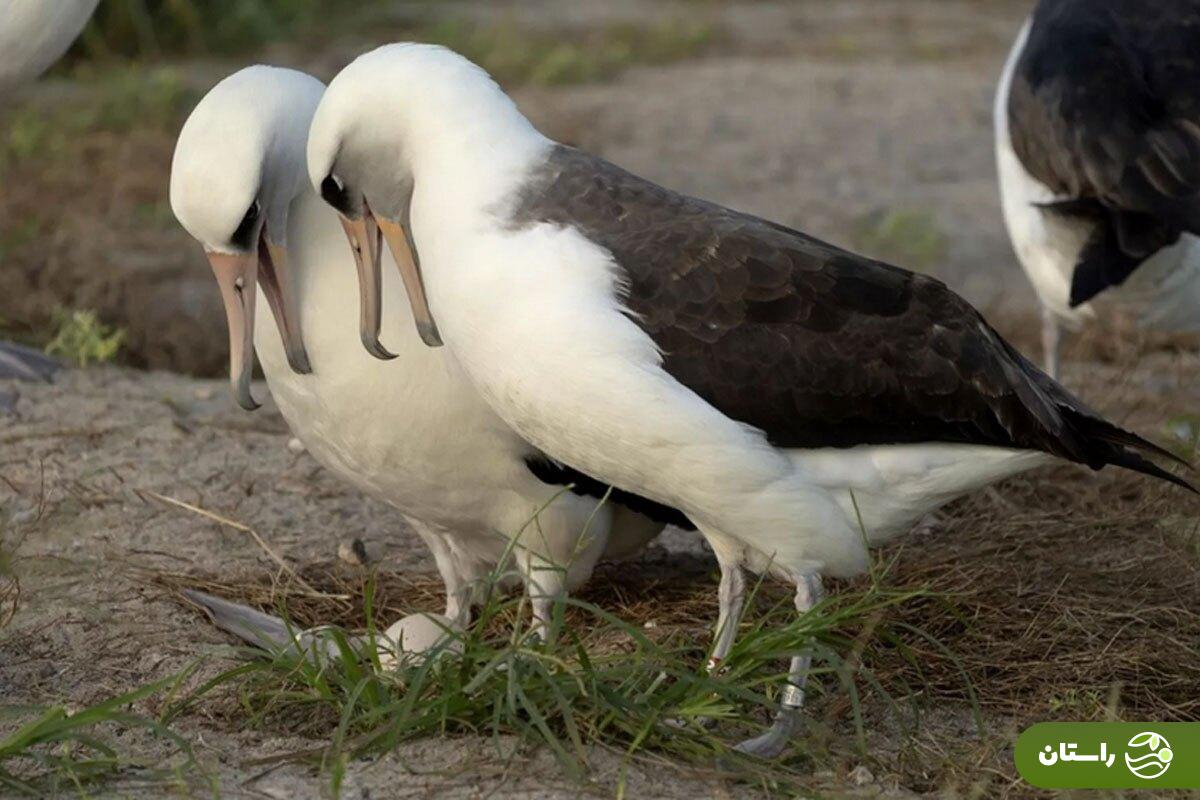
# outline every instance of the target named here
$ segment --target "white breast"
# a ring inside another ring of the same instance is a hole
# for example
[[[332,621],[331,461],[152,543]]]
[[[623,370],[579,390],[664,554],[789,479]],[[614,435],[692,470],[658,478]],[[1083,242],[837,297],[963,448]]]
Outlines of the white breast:
[[[1036,206],[1059,199],[1050,189],[1028,173],[1013,150],[1009,128],[1008,105],[1013,75],[1029,35],[1030,23],[1027,22],[1018,37],[1005,65],[996,96],[994,114],[997,165],[1004,218],[1016,255],[1042,303],[1073,327],[1095,314],[1087,305],[1071,310],[1069,303],[1072,274],[1079,255],[1090,233],[1091,227],[1046,214]]]
[[[298,376],[289,369],[273,318],[264,306],[256,318],[256,349],[273,396],[295,434],[318,460],[360,489],[430,523],[491,537],[496,530],[517,530],[529,509],[514,500],[514,489],[530,490],[529,507],[549,497],[550,492],[521,473],[521,442],[477,397],[446,350],[425,348],[416,335],[406,297],[394,265],[386,256],[383,273],[383,342],[398,358],[382,362],[367,353],[358,338],[357,280],[349,249],[334,215],[313,195],[307,192],[292,207],[289,235],[289,262],[299,300],[299,316],[314,374]]]

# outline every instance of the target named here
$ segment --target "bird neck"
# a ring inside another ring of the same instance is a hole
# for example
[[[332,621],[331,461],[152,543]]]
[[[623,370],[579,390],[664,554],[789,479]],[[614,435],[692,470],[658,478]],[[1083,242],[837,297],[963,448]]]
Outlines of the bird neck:
[[[431,92],[422,100],[429,107],[411,106],[405,149],[412,177],[416,184],[437,185],[445,192],[453,193],[458,203],[483,208],[505,198],[514,184],[525,176],[531,167],[545,157],[553,142],[539,132],[500,89],[490,82],[485,85],[456,86],[441,92]]]

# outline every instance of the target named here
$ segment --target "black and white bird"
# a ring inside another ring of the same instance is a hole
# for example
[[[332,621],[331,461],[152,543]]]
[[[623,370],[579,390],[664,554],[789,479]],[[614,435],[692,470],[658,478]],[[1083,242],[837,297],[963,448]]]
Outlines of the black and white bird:
[[[8,0],[0,5],[0,103],[16,88],[36,78],[62,56],[82,30],[97,6],[98,0]],[[0,379],[48,380],[58,368],[57,362],[34,350],[7,342],[0,342]]]
[[[716,659],[727,653],[742,606],[746,568],[794,583],[798,611],[811,608],[821,595],[821,575],[852,576],[868,567],[868,548],[903,532],[924,514],[966,492],[1058,458],[1098,469],[1113,464],[1183,484],[1142,455],[1168,453],[1106,421],[1021,356],[970,305],[937,280],[864,258],[778,224],[671,191],[541,135],[483,70],[446,48],[392,44],[360,57],[333,79],[314,117],[308,144],[308,172],[313,183],[349,222],[378,220],[404,273],[421,333],[430,345],[444,341],[484,399],[524,438],[574,470],[683,512],[710,542],[722,571]],[[800,651],[793,660],[781,710],[769,732],[738,747],[768,757],[783,749],[797,723],[810,656]]]
[[[249,386],[256,352],[275,401],[293,432],[320,463],[353,486],[399,510],[431,550],[446,586],[446,617],[457,627],[467,623],[475,594],[510,546],[531,594],[536,625],[544,624],[555,598],[586,580],[599,557],[617,558],[637,551],[664,527],[628,506],[655,513],[653,504],[618,492],[600,509],[596,499],[607,490],[555,464],[504,424],[478,396],[450,353],[428,349],[418,339],[396,270],[381,271],[378,259],[369,262],[369,277],[388,305],[359,308],[354,256],[347,250],[337,217],[310,188],[305,167],[306,132],[325,87],[316,78],[293,70],[254,65],[225,78],[198,103],[181,130],[172,165],[169,201],[182,226],[205,248],[227,309],[233,393],[243,408],[256,408]],[[283,623],[263,624],[264,615],[193,594],[224,628],[254,640],[288,638]],[[363,228],[361,244],[378,256],[382,246]],[[260,292],[271,313],[256,312]],[[395,352],[387,354],[379,343],[381,332]]]
[[[1057,378],[1061,328],[1076,329],[1097,315],[1121,309],[1148,330],[1200,330],[1200,173],[1200,0],[1042,0],[1020,33],[1002,74],[995,106],[996,149],[1004,215],[1015,251],[1042,304],[1044,353],[1049,373]]]

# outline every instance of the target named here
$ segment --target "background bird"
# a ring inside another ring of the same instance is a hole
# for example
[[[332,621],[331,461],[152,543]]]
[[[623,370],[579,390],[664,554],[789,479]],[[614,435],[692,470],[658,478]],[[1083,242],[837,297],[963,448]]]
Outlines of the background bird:
[[[9,0],[0,6],[0,105],[18,87],[36,78],[62,56],[84,27],[98,4],[98,0]],[[58,368],[58,363],[35,350],[8,342],[0,342],[0,379],[48,380]]]
[[[315,115],[307,149],[310,180],[345,217],[361,224],[377,219],[407,280],[416,322],[426,343],[444,341],[491,407],[523,436],[566,465],[685,513],[710,542],[722,570],[720,632],[735,625],[742,601],[742,569],[770,573],[796,585],[796,609],[805,613],[821,598],[821,575],[851,576],[868,567],[868,548],[906,530],[921,515],[969,490],[1059,458],[1099,468],[1112,463],[1185,485],[1141,454],[1171,455],[1102,418],[1023,358],[969,304],[936,280],[855,255],[781,225],[672,192],[588,154],[560,145],[539,133],[483,70],[446,48],[391,44],[360,57],[333,80]],[[738,745],[744,752],[774,757],[798,726],[809,654],[794,656],[778,717],[768,733]],[[728,643],[720,635],[713,655],[719,659]],[[362,284],[366,305],[376,288]]]
[[[1061,327],[1076,328],[1098,314],[1124,309],[1146,327],[1167,330],[1200,329],[1200,187],[1200,3],[1195,0],[1042,0],[1022,30],[1006,64],[996,98],[995,119],[997,157],[1004,214],[1016,253],[1043,304],[1043,344],[1048,372],[1057,377]]]
[[[449,352],[428,350],[417,338],[394,271],[376,272],[388,312],[366,311],[375,355],[380,327],[396,353],[388,362],[370,356],[360,342],[354,258],[346,248],[337,218],[308,186],[303,159],[308,125],[324,88],[314,77],[292,70],[258,66],[238,71],[215,86],[195,108],[180,133],[171,174],[171,206],[183,226],[204,246],[227,307],[234,395],[247,410],[257,406],[249,390],[256,350],[273,397],[292,430],[317,460],[355,487],[398,508],[432,551],[447,588],[446,616],[460,626],[468,621],[473,594],[516,538],[516,563],[529,587],[538,624],[547,620],[552,600],[585,580],[599,557],[634,553],[663,527],[615,500],[598,508],[598,486],[566,487],[575,477],[552,463],[500,421],[474,392]],[[239,618],[228,606],[208,605],[224,628],[261,629],[261,618],[248,611]],[[272,315],[256,313],[256,284],[268,301]]]

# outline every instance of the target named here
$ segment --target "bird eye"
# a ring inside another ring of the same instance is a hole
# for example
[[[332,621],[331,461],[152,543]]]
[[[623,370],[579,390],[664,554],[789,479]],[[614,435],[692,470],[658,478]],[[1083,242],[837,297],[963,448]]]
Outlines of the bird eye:
[[[261,206],[258,200],[255,200],[248,209],[231,238],[232,245],[242,250],[251,250],[255,244],[253,240],[257,229],[257,225],[261,212]]]
[[[331,173],[323,179],[320,188],[321,197],[331,206],[342,213],[350,212],[348,199],[344,183],[336,176]]]

